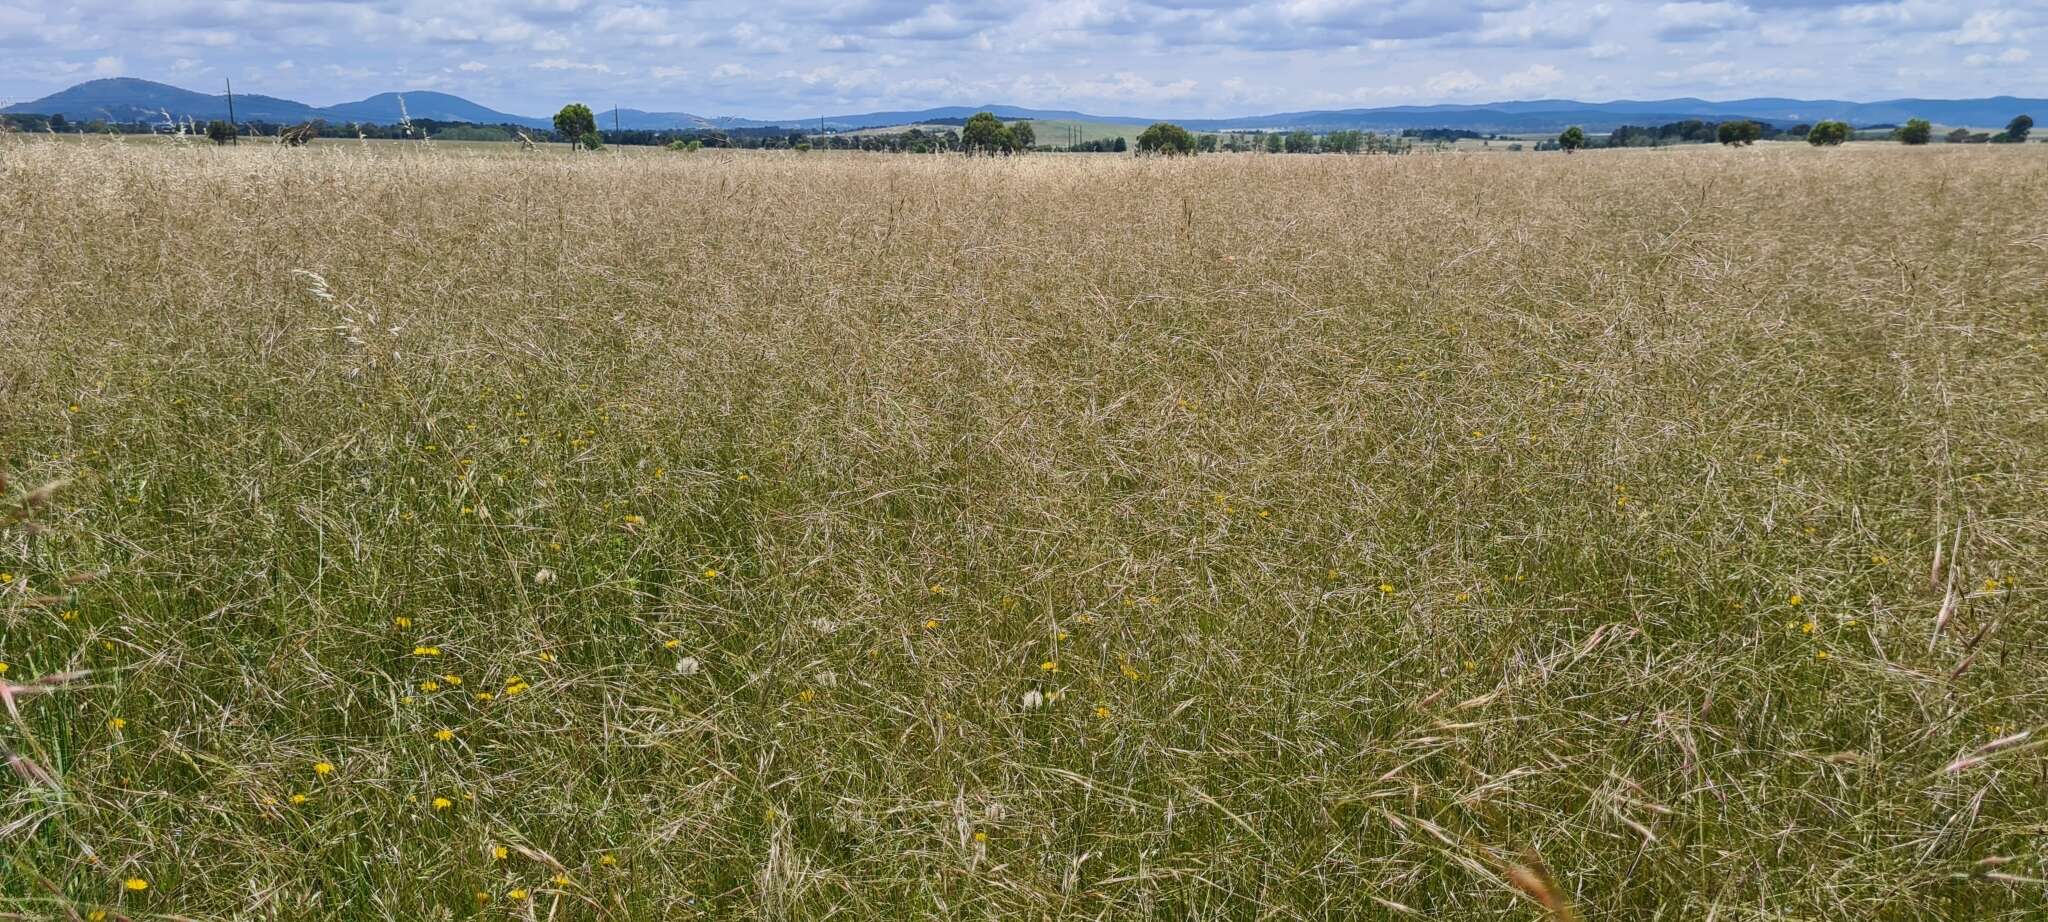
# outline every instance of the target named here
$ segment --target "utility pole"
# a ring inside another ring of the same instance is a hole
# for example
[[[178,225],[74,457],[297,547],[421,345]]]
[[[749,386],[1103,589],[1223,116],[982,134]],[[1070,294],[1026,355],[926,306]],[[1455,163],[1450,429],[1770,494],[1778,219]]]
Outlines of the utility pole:
[[[226,85],[227,100],[230,118],[229,122],[231,129],[231,144],[238,147],[239,127],[235,119],[231,79],[223,77]]]

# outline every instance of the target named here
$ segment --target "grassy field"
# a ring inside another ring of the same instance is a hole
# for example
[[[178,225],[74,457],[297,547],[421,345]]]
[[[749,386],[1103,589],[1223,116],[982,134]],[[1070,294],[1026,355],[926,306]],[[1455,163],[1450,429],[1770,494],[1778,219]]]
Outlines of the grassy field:
[[[1063,119],[1057,120],[1035,119],[1030,121],[1038,144],[1064,148],[1071,142],[1109,141],[1119,137],[1127,139],[1127,144],[1134,145],[1146,126],[1126,123]]]
[[[2048,300],[2048,150],[1863,145],[1481,157],[936,158],[866,154],[523,157],[509,151],[80,144],[0,142],[0,650],[15,771],[0,787],[0,912],[27,919],[2041,919],[2048,884],[2048,680]]]

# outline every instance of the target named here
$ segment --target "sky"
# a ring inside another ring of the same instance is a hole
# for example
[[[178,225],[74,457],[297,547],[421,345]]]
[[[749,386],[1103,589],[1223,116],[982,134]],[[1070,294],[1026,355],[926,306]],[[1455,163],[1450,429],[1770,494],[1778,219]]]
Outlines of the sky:
[[[2048,95],[2048,0],[1908,0],[1876,3],[1829,0],[1278,0],[1037,0],[991,3],[909,0],[372,0],[366,3],[325,0],[0,0],[0,105],[24,102],[100,75],[140,77],[214,93],[231,77],[237,90],[327,105],[386,91],[441,90],[514,114],[542,115],[569,101],[710,116],[790,117],[941,105],[1004,104],[1162,117],[1246,115],[1289,110],[1561,97],[1579,99],[1782,96],[1852,99]]]

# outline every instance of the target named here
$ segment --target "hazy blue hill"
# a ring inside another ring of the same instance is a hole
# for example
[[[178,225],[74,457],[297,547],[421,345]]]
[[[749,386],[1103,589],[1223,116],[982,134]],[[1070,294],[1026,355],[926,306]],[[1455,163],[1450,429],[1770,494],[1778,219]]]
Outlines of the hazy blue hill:
[[[162,119],[166,110],[174,118],[212,119],[229,117],[226,97],[200,93],[152,81],[129,78],[110,78],[88,81],[43,98],[0,111],[60,115],[78,122],[99,118],[114,121],[153,121]],[[296,122],[314,117],[314,108],[295,101],[266,96],[236,94],[235,116],[242,121]]]
[[[334,105],[316,110],[316,114],[331,121],[354,121],[388,125],[399,121],[401,112],[399,99],[403,97],[404,112],[413,118],[493,124],[507,123],[546,128],[551,120],[500,112],[454,95],[430,91],[409,91],[404,93],[386,92],[359,101]]]

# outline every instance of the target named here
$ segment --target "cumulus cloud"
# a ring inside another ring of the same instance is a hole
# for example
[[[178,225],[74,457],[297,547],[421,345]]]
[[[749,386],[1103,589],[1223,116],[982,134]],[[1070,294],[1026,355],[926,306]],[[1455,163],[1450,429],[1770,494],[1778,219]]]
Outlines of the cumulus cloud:
[[[1431,95],[1439,97],[1454,97],[1466,94],[1486,86],[1486,81],[1470,70],[1461,69],[1437,74],[1425,81],[1424,86]]]
[[[611,73],[611,68],[603,63],[589,62],[560,58],[548,58],[534,62],[528,66],[536,69],[546,71],[577,71],[599,73]]]
[[[1679,42],[1692,41],[1715,37],[1721,33],[1750,27],[1756,22],[1756,14],[1745,6],[1723,0],[1712,2],[1699,2],[1689,0],[1685,2],[1667,2],[1659,6],[1656,11],[1658,26],[1654,35],[1664,41]]]
[[[1535,64],[1523,70],[1504,75],[1499,81],[1500,88],[1509,94],[1536,93],[1554,87],[1564,79],[1564,75],[1557,67],[1547,64]]]

